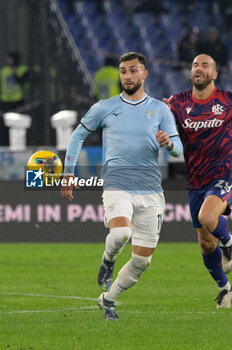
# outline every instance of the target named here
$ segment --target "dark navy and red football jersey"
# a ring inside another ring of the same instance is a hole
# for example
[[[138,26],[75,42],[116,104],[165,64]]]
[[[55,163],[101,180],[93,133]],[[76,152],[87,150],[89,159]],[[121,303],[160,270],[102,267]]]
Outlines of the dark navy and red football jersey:
[[[173,114],[174,114],[179,131],[180,138],[183,144],[185,161],[187,170],[187,180],[188,188],[201,189],[212,180],[222,178],[231,173],[232,165],[232,93],[227,91],[222,90],[215,88],[210,96],[205,100],[197,100],[194,96],[191,90],[187,90],[178,94],[171,96],[169,100]]]

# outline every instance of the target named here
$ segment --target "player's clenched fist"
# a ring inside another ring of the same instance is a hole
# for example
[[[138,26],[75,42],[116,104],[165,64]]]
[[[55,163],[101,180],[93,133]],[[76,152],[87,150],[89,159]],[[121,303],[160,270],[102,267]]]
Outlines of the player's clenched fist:
[[[159,143],[161,147],[163,147],[167,148],[168,151],[171,151],[173,147],[173,144],[168,135],[167,132],[166,132],[159,130],[158,130],[156,134],[156,139],[158,143]]]

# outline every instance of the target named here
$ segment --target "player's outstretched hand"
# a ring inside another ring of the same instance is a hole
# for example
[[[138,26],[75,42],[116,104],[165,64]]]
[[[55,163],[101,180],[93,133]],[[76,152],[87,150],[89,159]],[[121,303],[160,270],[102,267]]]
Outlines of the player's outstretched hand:
[[[162,102],[163,101],[171,110],[171,104],[169,103],[169,99],[167,98],[163,98]]]
[[[63,179],[67,180],[65,181],[63,181],[63,185],[61,185],[61,195],[65,197],[70,201],[74,198],[73,193],[73,188],[77,189],[79,188],[78,186],[74,186],[74,182],[75,176],[73,175],[64,175]],[[72,180],[74,181],[69,181]]]
[[[168,134],[165,132],[164,131],[158,130],[156,134],[156,139],[157,141],[160,145],[162,147],[169,145],[169,144],[171,141]]]

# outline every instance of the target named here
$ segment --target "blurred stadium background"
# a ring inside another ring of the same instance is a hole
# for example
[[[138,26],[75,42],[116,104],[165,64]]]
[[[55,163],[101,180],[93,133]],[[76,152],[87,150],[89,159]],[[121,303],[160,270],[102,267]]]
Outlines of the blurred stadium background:
[[[30,73],[29,86],[22,106],[14,111],[31,117],[31,125],[26,131],[26,148],[21,150],[0,141],[0,180],[1,194],[0,215],[0,241],[79,241],[92,240],[103,241],[103,233],[96,239],[96,231],[102,231],[103,220],[100,194],[92,192],[80,195],[78,203],[70,207],[60,198],[58,193],[26,192],[22,189],[25,173],[25,166],[28,159],[33,152],[40,149],[50,149],[56,152],[63,158],[65,150],[59,147],[55,129],[51,126],[51,117],[59,111],[77,111],[77,118],[72,128],[76,126],[83,115],[96,100],[95,94],[94,73],[104,65],[105,59],[109,55],[116,58],[127,51],[137,51],[145,54],[148,59],[149,76],[146,85],[146,92],[158,100],[192,86],[186,73],[189,63],[179,59],[178,45],[188,30],[193,30],[204,43],[208,28],[214,25],[218,30],[220,39],[225,45],[228,56],[227,64],[220,69],[220,78],[216,86],[229,90],[232,88],[232,6],[230,1],[184,1],[110,0],[3,0],[0,5],[0,29],[3,34],[0,38],[0,65],[4,66],[5,55],[10,51],[18,51],[22,57],[22,63],[26,65]],[[179,179],[182,183],[185,176],[183,162],[173,163],[163,151],[159,160],[168,188],[166,194],[167,204],[163,237],[164,241],[182,241],[195,240],[195,235],[191,227],[186,192],[176,187],[173,181]],[[101,161],[101,133],[94,133],[86,141],[79,163],[80,168],[88,175],[95,174]],[[0,119],[3,126],[3,111],[1,110]],[[67,223],[69,228],[69,236],[67,232]]]

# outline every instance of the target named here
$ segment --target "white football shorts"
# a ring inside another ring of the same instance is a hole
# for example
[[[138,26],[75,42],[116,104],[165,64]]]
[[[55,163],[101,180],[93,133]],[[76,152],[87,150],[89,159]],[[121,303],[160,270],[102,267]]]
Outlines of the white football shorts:
[[[165,201],[163,193],[145,194],[133,194],[117,189],[110,188],[104,191],[102,196],[104,209],[105,221],[105,226],[107,227],[110,220],[116,217],[125,217],[129,219],[131,223],[132,235],[132,245],[142,246],[143,247],[154,248],[157,246],[163,220],[163,214],[165,206]]]

